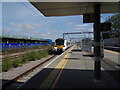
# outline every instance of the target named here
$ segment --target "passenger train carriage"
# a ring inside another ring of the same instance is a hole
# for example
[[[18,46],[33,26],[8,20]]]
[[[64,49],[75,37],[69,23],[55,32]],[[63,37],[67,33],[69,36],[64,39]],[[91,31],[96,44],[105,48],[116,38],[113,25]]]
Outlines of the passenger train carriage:
[[[63,39],[63,38],[59,38],[55,40],[54,49],[52,50],[59,52],[65,51],[69,46],[71,44],[67,42],[68,41]]]

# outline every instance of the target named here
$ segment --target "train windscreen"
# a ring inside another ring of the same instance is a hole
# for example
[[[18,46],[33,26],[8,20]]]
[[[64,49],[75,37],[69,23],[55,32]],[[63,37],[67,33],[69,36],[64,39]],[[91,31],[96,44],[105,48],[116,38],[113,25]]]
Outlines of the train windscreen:
[[[56,45],[64,45],[64,39],[58,39],[54,42],[56,42]]]

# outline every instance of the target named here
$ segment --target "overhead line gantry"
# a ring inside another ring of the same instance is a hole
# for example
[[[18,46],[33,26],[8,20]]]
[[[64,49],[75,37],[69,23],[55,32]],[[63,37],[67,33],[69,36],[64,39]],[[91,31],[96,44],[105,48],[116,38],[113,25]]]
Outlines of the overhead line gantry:
[[[63,33],[63,40],[65,37],[65,35],[72,34],[90,34],[94,32],[69,32],[67,33]]]

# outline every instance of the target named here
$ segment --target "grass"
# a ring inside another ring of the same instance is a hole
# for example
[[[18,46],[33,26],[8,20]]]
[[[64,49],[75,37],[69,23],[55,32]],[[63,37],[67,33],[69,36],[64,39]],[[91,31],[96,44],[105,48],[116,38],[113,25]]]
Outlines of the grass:
[[[12,67],[16,68],[16,67],[20,66],[22,62],[20,58],[17,58],[13,60],[12,63]]]
[[[8,53],[17,52],[21,52],[29,50],[42,49],[48,48],[49,49],[53,47],[53,45],[45,46],[40,46],[36,45],[36,46],[29,48],[28,48],[24,46],[20,48],[13,48],[3,49],[1,53]]]
[[[49,55],[49,50],[39,50],[41,51],[36,51],[28,52],[24,54],[23,55],[22,57],[13,59],[9,57],[5,58],[4,59],[2,63],[2,71],[5,72],[11,69],[11,68],[15,68],[24,64],[28,62],[29,61],[33,61],[38,60]]]
[[[5,60],[3,60],[2,65],[2,71],[8,71],[11,67],[12,69],[12,59],[10,58],[5,58]]]

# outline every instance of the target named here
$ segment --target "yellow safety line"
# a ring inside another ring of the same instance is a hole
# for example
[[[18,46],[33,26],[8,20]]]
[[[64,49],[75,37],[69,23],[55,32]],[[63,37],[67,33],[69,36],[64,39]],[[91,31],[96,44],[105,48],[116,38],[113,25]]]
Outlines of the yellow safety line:
[[[58,81],[58,80],[60,77],[65,66],[68,60],[69,59],[66,59],[64,63],[61,68],[61,69],[56,78],[56,79],[53,84],[51,88],[54,88],[56,85]],[[67,58],[69,58],[70,56],[70,54],[69,54]],[[56,68],[57,68],[57,67],[56,66]]]
[[[53,84],[51,88],[54,88],[56,86],[57,82],[60,77],[65,66],[67,62],[69,57],[70,57],[70,53],[69,52],[74,48],[72,47],[68,52],[66,56],[64,58],[66,57],[66,59],[63,64],[60,71],[57,76],[56,79]],[[59,63],[58,65],[54,68],[59,68]],[[62,61],[62,60],[61,59],[61,61]]]
[[[108,50],[105,49],[104,51],[115,54],[120,54],[119,52],[116,52]]]
[[[55,69],[61,69],[59,72],[57,70],[54,70],[48,75],[48,77],[44,80],[44,82],[41,84],[41,86],[39,87],[39,90],[40,88],[54,88],[61,74],[63,69],[63,70],[66,64],[68,59],[66,59],[70,57],[70,53],[69,53],[73,49],[74,46],[69,50],[68,53],[64,56],[64,58],[59,62],[59,64],[55,67]],[[51,87],[49,87],[49,85],[47,84],[52,83],[52,80],[54,80],[54,77],[56,76],[56,80],[55,81],[53,81],[53,83]],[[57,76],[56,75],[57,75]]]

